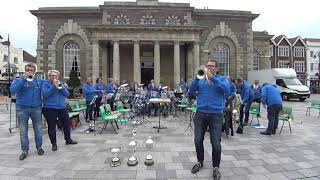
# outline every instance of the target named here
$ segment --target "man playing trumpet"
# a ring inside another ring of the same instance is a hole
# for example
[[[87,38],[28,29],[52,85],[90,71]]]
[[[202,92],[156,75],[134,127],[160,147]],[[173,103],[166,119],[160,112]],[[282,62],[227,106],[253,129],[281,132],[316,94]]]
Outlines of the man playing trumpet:
[[[56,132],[56,124],[57,118],[63,123],[64,138],[67,145],[72,144],[77,144],[77,142],[71,139],[70,132],[70,124],[69,115],[66,106],[65,98],[69,96],[69,92],[66,88],[66,85],[59,80],[60,72],[56,70],[50,70],[48,73],[49,80],[44,82],[42,86],[43,98],[43,113],[46,120],[48,124],[48,133],[52,146],[52,151],[57,151]]]
[[[217,60],[209,59],[206,67],[203,66],[199,69],[197,77],[193,81],[190,87],[190,93],[192,97],[197,96],[197,109],[196,113],[194,117],[194,132],[195,136],[194,140],[197,156],[198,161],[193,167],[191,171],[192,173],[196,173],[203,167],[204,155],[204,148],[203,144],[204,136],[208,126],[209,126],[211,144],[212,146],[212,157],[213,175],[213,179],[218,180],[220,179],[221,175],[219,171],[219,167],[221,159],[221,140],[223,117],[223,113],[225,106],[225,94],[228,94],[230,90],[226,77],[222,76],[216,74],[218,70],[218,65]]]

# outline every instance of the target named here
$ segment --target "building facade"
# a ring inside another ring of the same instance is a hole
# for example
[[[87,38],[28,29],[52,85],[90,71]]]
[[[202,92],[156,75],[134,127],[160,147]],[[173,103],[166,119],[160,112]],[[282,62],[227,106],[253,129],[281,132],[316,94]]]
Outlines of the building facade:
[[[220,73],[235,78],[239,76],[246,78],[247,72],[253,68],[254,51],[259,53],[258,63],[255,61],[255,68],[263,69],[268,67],[269,58],[268,51],[269,35],[265,32],[253,32],[252,27],[252,21],[259,16],[247,11],[237,11],[202,9],[196,9],[185,3],[163,3],[156,0],[138,0],[134,2],[106,2],[98,7],[82,7],[40,8],[30,12],[38,18],[37,62],[39,69],[45,72],[51,69],[57,69],[62,72],[63,78],[68,78],[70,70],[76,70],[83,79],[87,75],[92,75],[94,79],[101,77],[105,79],[111,77],[120,81],[124,80],[144,83],[152,79],[157,83],[161,82],[175,87],[182,78],[190,81],[195,76],[196,70],[201,64],[205,64],[209,57],[214,57],[219,61]]]
[[[316,87],[320,87],[319,84],[319,75],[320,49],[320,39],[312,38],[305,38],[304,40],[308,48],[307,49],[306,55],[307,59],[307,68],[308,80],[308,84],[311,88],[313,86]]]
[[[284,35],[280,35],[270,40],[270,52],[271,68],[291,68],[295,69],[298,79],[304,84],[308,83],[307,82],[307,67],[306,54],[307,46],[304,41],[301,37],[297,37],[289,39]]]
[[[9,72],[9,70],[12,75],[22,71],[24,71],[23,53],[23,49],[19,48],[16,48],[10,45],[8,48],[8,45],[4,43],[0,43],[0,72],[1,76],[0,77],[0,81],[6,81],[8,78]],[[13,75],[12,78],[14,77]]]

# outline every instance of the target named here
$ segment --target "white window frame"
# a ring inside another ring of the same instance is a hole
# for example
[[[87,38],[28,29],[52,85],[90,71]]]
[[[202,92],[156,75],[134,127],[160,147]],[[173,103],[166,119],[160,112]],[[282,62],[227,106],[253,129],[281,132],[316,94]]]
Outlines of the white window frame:
[[[314,51],[310,51],[310,57],[314,58]]]
[[[18,57],[14,57],[14,63],[17,64],[19,63]]]
[[[212,58],[216,59],[218,61],[219,71],[224,75],[229,75],[230,67],[230,50],[227,44],[223,42],[218,42],[213,51],[213,53],[211,53]]]
[[[305,71],[305,62],[301,61],[295,61],[294,64],[294,68],[297,73],[304,73]]]
[[[253,63],[252,70],[259,70],[259,68],[260,62],[259,64],[260,59],[260,55],[259,51],[254,51],[253,58]]]
[[[269,48],[269,56],[273,56],[273,45],[270,45]]]
[[[279,46],[278,49],[278,56],[287,57],[289,57],[289,46]]]
[[[76,56],[77,68],[78,66],[78,77],[80,77],[80,45],[77,43],[73,41],[69,41],[67,42],[66,42],[63,48],[63,61],[64,69],[63,67],[64,74],[64,78],[69,78],[69,75],[72,68],[73,63]]]
[[[289,68],[290,64],[289,65],[289,61],[278,61],[278,68]]]
[[[305,54],[304,47],[294,47],[294,57],[305,57]]]
[[[310,71],[314,71],[314,67],[315,63],[310,63]]]
[[[8,55],[3,55],[3,62],[8,62]]]

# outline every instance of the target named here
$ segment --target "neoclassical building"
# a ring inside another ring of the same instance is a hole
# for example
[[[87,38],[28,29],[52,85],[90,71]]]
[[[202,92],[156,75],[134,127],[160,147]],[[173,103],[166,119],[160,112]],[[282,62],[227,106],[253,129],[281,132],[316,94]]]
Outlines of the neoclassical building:
[[[41,71],[46,72],[51,69],[57,69],[61,71],[64,78],[68,78],[71,69],[78,71],[82,79],[87,75],[92,75],[94,79],[101,76],[104,80],[110,77],[121,81],[123,80],[139,82],[145,82],[153,78],[156,83],[160,82],[174,86],[182,79],[192,80],[196,70],[201,64],[205,64],[209,57],[214,57],[219,61],[220,73],[234,78],[238,76],[246,77],[249,70],[269,68],[269,41],[271,37],[267,32],[253,32],[251,23],[259,16],[248,11],[239,11],[204,9],[196,9],[187,3],[164,3],[157,0],[136,0],[136,2],[111,2],[107,1],[102,5],[95,7],[45,7],[29,11],[38,18],[37,63]]]

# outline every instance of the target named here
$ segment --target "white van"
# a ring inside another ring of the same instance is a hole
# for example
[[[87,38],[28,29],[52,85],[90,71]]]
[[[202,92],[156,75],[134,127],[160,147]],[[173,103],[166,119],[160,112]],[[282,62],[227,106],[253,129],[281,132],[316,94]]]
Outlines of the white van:
[[[260,84],[261,85],[265,83],[271,83],[276,84],[281,93],[283,100],[290,100],[290,98],[297,98],[301,101],[304,101],[305,99],[310,97],[310,92],[309,87],[308,87],[304,85],[297,79],[297,75],[294,69],[290,68],[275,68],[271,69],[267,69],[254,71],[249,71],[248,74],[248,80],[252,85],[254,81],[255,80],[259,80]]]

